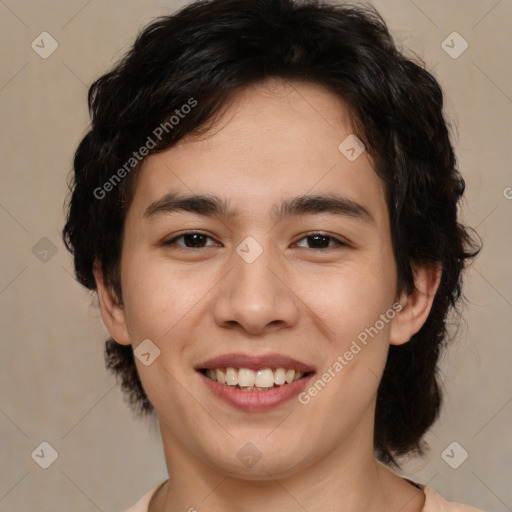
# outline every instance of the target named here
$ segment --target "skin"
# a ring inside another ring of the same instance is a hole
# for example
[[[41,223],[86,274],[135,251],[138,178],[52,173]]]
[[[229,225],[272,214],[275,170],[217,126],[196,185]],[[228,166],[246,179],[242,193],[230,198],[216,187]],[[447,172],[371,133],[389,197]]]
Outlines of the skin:
[[[373,435],[376,395],[390,344],[405,344],[427,319],[440,278],[440,268],[415,268],[417,291],[396,297],[396,274],[384,188],[366,151],[351,163],[337,147],[352,132],[345,103],[320,85],[270,80],[244,89],[231,99],[225,111],[207,135],[183,139],[178,145],[145,159],[127,216],[122,251],[122,304],[104,283],[99,266],[95,269],[102,319],[116,342],[136,346],[147,338],[160,348],[161,355],[148,367],[135,358],[142,383],[158,414],[170,481],[151,500],[150,512],[170,512],[194,509],[214,512],[276,510],[287,512],[302,510],[385,511],[420,512],[425,494],[373,458]],[[305,406],[295,399],[265,412],[244,412],[222,402],[208,390],[193,367],[211,357],[232,352],[285,354],[314,366],[319,376],[349,349],[352,341],[398,301],[403,309]],[[302,194],[327,194],[335,191],[367,207],[375,223],[330,213],[290,217],[277,222],[271,215],[273,203]],[[144,218],[145,208],[171,190],[184,194],[217,194],[240,212],[229,220],[181,211]],[[237,254],[236,247],[250,235],[264,248],[262,254],[250,265]],[[251,469],[242,464],[236,454],[249,441],[261,452],[261,459]],[[304,237],[314,231],[348,243],[340,247],[330,238],[323,241],[332,248],[320,251]],[[211,238],[200,238],[195,249],[181,237],[171,246],[162,243],[190,230],[198,230]]]

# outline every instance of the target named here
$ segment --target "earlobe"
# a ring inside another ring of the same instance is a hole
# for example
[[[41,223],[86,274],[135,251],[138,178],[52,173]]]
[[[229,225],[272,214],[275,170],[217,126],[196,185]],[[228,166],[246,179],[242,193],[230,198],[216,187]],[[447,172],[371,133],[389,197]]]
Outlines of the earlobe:
[[[130,345],[130,339],[127,328],[124,307],[119,302],[113,291],[105,284],[102,270],[100,264],[95,263],[93,272],[96,281],[99,304],[102,319],[107,329],[114,340],[119,344],[126,345]]]
[[[395,345],[400,345],[409,341],[411,337],[419,331],[427,319],[431,309],[434,298],[439,286],[442,273],[442,269],[440,264],[436,265],[422,266],[415,269],[415,290],[408,295],[405,291],[400,298],[400,304],[402,307],[395,317],[392,322],[390,336],[390,344]]]

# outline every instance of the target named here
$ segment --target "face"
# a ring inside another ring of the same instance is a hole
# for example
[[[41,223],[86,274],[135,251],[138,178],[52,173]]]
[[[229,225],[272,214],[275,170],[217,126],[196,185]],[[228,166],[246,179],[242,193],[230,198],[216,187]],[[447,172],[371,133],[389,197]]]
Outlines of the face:
[[[160,355],[148,366],[135,358],[141,381],[159,417],[164,442],[176,450],[223,472],[235,472],[247,479],[268,479],[268,472],[279,478],[329,459],[354,450],[373,452],[373,428],[376,393],[389,348],[396,319],[396,274],[384,188],[366,151],[351,162],[337,147],[353,133],[343,101],[321,86],[273,81],[246,88],[234,98],[209,134],[180,141],[178,145],[145,159],[126,220],[122,254],[123,309],[118,309],[118,324],[108,329],[119,343],[132,343],[135,350],[144,339],[160,349]],[[238,389],[234,382],[273,388],[268,390]],[[211,201],[177,201],[196,195],[207,196]],[[261,457],[262,463],[252,464],[247,456]]]

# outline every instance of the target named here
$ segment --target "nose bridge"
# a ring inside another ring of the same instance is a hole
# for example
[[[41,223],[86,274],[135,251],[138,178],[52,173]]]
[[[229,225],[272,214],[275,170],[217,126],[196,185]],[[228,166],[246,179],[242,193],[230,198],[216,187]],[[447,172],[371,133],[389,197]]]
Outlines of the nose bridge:
[[[263,235],[258,239],[249,236],[237,246],[230,259],[231,271],[220,288],[214,310],[216,322],[223,324],[236,322],[249,331],[254,332],[260,331],[270,324],[292,325],[298,318],[297,302],[293,294],[286,284],[286,272],[277,252],[270,245]]]
[[[275,254],[268,240],[261,243],[252,237],[247,237],[236,249],[232,259],[234,266],[234,284],[240,284],[235,289],[236,293],[242,294],[249,293],[249,295],[266,295],[268,299],[273,299],[273,296],[276,291],[274,280],[277,279],[275,275],[276,267],[279,266],[276,260]],[[269,270],[274,267],[274,273]]]

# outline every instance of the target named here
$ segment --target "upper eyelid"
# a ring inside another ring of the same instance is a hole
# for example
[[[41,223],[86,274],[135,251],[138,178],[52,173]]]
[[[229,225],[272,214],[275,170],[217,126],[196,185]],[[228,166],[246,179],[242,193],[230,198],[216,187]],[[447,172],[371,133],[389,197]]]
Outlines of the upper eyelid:
[[[209,234],[198,231],[187,231],[182,233],[181,233],[163,241],[163,244],[168,244],[175,241],[176,240],[182,238],[183,236],[192,235],[196,234],[204,236],[211,239],[212,240],[216,241],[215,238],[210,235]]]
[[[317,236],[321,236],[332,239],[335,243],[335,245],[330,247],[324,248],[319,248],[322,250],[331,249],[337,247],[348,247],[351,245],[344,238],[339,236],[326,233],[318,232],[311,232],[305,234],[295,242],[294,241],[294,245],[303,240],[310,237]]]

